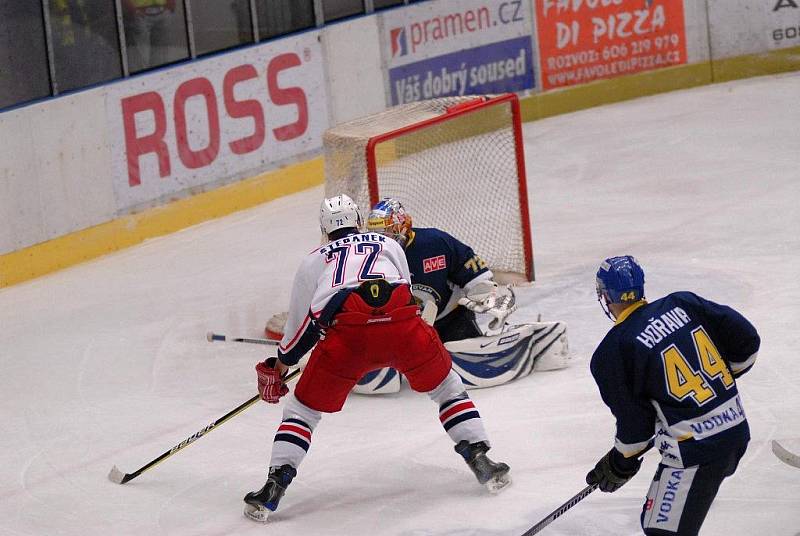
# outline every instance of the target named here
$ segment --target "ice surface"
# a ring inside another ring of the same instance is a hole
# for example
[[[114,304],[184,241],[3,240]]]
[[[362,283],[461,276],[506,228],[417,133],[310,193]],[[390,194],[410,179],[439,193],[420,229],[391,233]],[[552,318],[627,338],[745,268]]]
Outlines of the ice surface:
[[[779,462],[768,449],[771,437],[800,452],[800,173],[800,74],[787,74],[672,93],[540,121],[524,126],[538,283],[521,291],[518,318],[566,320],[578,362],[571,369],[536,374],[501,387],[471,392],[493,439],[492,458],[510,463],[515,484],[498,496],[489,496],[453,451],[429,399],[408,391],[381,397],[352,396],[342,413],[326,416],[315,433],[313,446],[293,485],[265,528],[242,517],[242,495],[262,486],[279,408],[260,403],[126,485],[115,485],[106,478],[112,465],[134,471],[255,394],[254,364],[272,350],[254,345],[206,342],[207,330],[256,337],[270,314],[286,309],[290,282],[301,257],[318,242],[317,208],[322,188],[310,190],[0,292],[0,382],[3,426],[0,435],[0,535],[334,535],[515,535],[523,532],[583,487],[584,474],[611,445],[615,425],[587,370],[588,356],[610,326],[594,299],[594,272],[603,257],[634,253],[645,267],[651,299],[674,290],[691,290],[742,310],[759,329],[764,340],[759,362],[740,384],[754,439],[735,476],[724,483],[702,535],[794,536],[800,534],[800,472]],[[543,535],[638,535],[638,513],[658,458],[650,453],[639,476],[614,495],[594,493],[547,528]]]

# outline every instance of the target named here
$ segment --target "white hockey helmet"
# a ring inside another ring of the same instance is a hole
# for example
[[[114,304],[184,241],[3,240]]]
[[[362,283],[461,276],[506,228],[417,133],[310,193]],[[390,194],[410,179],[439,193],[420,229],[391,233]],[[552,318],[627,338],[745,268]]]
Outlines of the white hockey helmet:
[[[362,221],[357,204],[347,194],[342,194],[337,196],[324,199],[321,204],[320,209],[320,226],[322,233],[327,236],[340,229],[349,228],[360,230],[362,225]]]

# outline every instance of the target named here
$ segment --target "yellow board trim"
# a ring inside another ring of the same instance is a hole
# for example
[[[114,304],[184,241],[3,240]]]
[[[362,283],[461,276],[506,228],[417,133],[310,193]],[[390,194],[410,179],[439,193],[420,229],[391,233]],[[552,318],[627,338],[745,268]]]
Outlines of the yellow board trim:
[[[106,254],[138,244],[147,239],[168,234],[202,222],[255,206],[274,199],[322,184],[324,176],[322,157],[295,164],[207,192],[199,194],[139,213],[126,216],[16,251],[0,256],[0,288],[26,281]]]
[[[765,75],[800,70],[800,46],[727,59],[716,60],[712,65],[714,82],[722,82]]]
[[[127,216],[0,256],[0,288],[26,281],[140,243],[149,238],[160,236],[322,184],[324,179],[322,158],[317,158],[310,161],[296,164],[208,192],[199,194],[136,214]],[[521,99],[522,120],[527,122],[593,107],[660,93],[715,83],[800,69],[800,46],[769,52],[662,69],[531,95]]]
[[[700,63],[656,70],[618,78],[597,81],[582,85],[532,95],[521,99],[521,113],[523,121],[531,121],[593,107],[675,90],[710,84],[712,81],[709,63]]]
[[[671,91],[746,78],[800,70],[800,47],[789,48],[719,60],[679,66],[644,72],[622,77],[597,81],[582,85],[532,95],[521,99],[521,112],[523,121],[531,121],[598,106]]]

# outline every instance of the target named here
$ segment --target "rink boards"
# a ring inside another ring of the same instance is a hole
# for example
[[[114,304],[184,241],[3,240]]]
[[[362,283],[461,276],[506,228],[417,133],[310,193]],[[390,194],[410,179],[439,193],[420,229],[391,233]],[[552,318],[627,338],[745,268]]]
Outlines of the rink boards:
[[[0,287],[11,285],[321,183],[321,134],[328,126],[405,101],[458,93],[519,92],[524,119],[528,121],[589,107],[687,87],[795,69],[800,65],[800,6],[790,0],[718,0],[674,2],[656,0],[644,8],[636,0],[560,1],[438,0],[378,13],[243,49],[173,66],[99,87],[0,112],[0,167],[3,187],[0,206]]]

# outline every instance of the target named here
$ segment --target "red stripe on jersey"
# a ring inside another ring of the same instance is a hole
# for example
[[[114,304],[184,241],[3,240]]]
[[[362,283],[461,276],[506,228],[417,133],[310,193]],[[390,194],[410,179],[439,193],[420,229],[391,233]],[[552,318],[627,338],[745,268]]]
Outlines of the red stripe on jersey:
[[[456,404],[448,409],[440,415],[440,420],[443,424],[447,419],[455,414],[468,409],[474,409],[475,407],[471,400],[465,400],[461,402]]]
[[[312,433],[308,430],[292,424],[281,424],[278,429],[278,432],[293,432],[298,434],[304,437],[310,441]]]
[[[279,345],[280,352],[286,353],[297,341],[305,330],[310,319],[307,314],[304,321],[294,336],[290,341],[285,347],[283,345]]]

